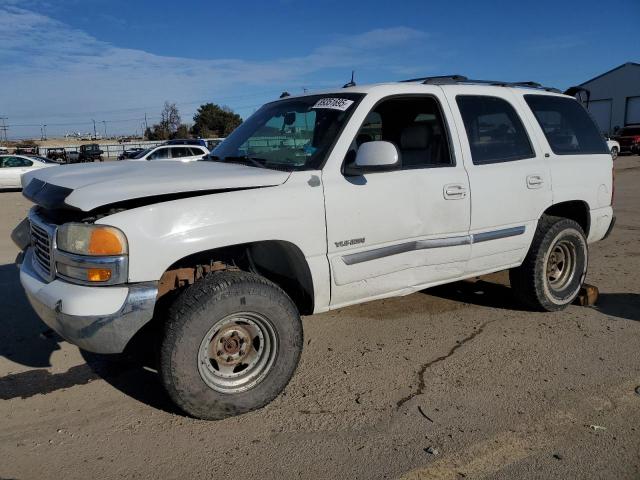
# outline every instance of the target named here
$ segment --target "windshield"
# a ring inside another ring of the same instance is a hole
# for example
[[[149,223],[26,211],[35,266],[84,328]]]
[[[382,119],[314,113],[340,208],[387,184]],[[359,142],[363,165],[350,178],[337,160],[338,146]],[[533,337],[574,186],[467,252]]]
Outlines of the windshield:
[[[216,147],[208,159],[217,161],[240,162],[255,166],[292,170],[307,170],[320,168],[334,142],[359,102],[363,98],[363,94],[344,93],[324,94],[281,100],[265,105],[238,127],[229,137]]]
[[[623,136],[629,136],[640,135],[640,127],[624,127],[619,131],[618,135]]]

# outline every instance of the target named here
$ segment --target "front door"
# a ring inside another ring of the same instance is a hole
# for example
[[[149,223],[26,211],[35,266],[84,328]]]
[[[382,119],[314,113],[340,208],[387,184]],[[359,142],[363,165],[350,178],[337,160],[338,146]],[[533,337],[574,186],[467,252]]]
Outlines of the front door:
[[[400,154],[400,167],[392,171],[370,173],[360,176],[345,176],[335,164],[323,170],[327,221],[328,253],[332,276],[331,308],[335,308],[367,299],[407,293],[463,275],[470,252],[468,237],[470,206],[468,178],[462,162],[456,160],[455,143],[451,141],[451,130],[455,128],[443,114],[446,104],[442,101],[440,90],[435,88],[433,94],[396,96],[376,100],[368,97],[359,108],[368,111],[356,134],[344,131],[353,138],[345,158],[353,157],[362,143],[381,140],[394,143]]]

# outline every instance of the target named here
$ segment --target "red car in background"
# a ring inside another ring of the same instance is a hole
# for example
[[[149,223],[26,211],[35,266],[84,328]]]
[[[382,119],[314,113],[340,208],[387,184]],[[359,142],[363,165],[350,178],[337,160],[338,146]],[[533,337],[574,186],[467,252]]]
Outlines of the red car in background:
[[[629,125],[624,127],[617,132],[614,138],[620,145],[620,153],[640,154],[640,124],[635,125]]]

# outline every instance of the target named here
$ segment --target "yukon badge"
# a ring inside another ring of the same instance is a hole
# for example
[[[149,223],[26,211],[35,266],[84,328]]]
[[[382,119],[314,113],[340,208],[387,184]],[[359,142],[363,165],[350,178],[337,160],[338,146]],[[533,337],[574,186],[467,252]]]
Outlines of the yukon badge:
[[[363,237],[359,238],[334,242],[337,248],[354,245],[363,244],[365,243],[365,238]]]

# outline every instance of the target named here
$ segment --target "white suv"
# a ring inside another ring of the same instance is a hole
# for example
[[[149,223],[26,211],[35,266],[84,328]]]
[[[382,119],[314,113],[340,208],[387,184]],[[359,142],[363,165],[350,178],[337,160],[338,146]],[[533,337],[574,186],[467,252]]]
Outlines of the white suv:
[[[186,162],[201,160],[202,158],[210,153],[205,147],[198,145],[163,145],[145,150],[139,153],[127,161],[155,161],[170,160]]]
[[[158,333],[159,348],[159,375],[169,395],[185,412],[200,418],[217,419],[262,407],[282,391],[294,372],[304,342],[300,317],[367,301],[415,292],[436,285],[509,268],[513,293],[533,310],[561,311],[575,299],[587,272],[588,244],[605,238],[613,226],[612,158],[603,139],[586,111],[574,98],[535,85],[470,81],[463,77],[432,77],[413,81],[347,88],[300,96],[287,96],[262,107],[231,134],[205,161],[182,164],[174,162],[127,162],[48,169],[24,177],[24,195],[35,203],[28,220],[14,231],[14,240],[25,249],[19,276],[33,307],[48,325],[84,350],[115,354],[152,330]]]

